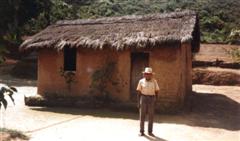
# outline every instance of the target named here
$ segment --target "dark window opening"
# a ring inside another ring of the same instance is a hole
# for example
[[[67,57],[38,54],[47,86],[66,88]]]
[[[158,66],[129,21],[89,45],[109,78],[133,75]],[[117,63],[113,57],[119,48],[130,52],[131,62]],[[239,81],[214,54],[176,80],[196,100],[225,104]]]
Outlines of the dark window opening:
[[[64,47],[64,71],[76,71],[76,48],[74,48]]]

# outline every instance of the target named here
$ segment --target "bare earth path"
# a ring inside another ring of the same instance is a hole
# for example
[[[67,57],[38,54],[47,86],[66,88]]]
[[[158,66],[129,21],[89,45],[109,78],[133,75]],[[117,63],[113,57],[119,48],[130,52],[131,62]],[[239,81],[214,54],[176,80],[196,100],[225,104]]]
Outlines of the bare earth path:
[[[240,87],[235,87],[223,86],[219,87],[215,86],[197,85],[192,86],[195,92],[196,90],[196,95],[192,103],[192,112],[184,113],[176,115],[156,115],[154,127],[154,132],[156,137],[147,136],[143,137],[138,136],[139,125],[137,113],[132,113],[111,111],[102,109],[98,110],[71,109],[61,108],[28,107],[24,106],[23,94],[29,94],[36,93],[36,86],[25,86],[17,85],[19,92],[16,96],[15,94],[16,104],[14,107],[9,100],[9,106],[7,110],[1,110],[1,127],[4,127],[19,130],[30,136],[32,141],[104,141],[146,141],[150,140],[155,141],[240,141],[240,119]]]

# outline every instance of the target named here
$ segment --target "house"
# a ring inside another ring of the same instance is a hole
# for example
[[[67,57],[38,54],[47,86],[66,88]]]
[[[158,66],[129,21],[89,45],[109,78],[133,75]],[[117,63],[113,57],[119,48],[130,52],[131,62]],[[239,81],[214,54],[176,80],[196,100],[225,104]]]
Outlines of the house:
[[[19,50],[34,50],[38,52],[38,94],[45,96],[53,96],[55,95],[69,97],[88,96],[92,94],[101,95],[107,95],[121,102],[131,102],[136,101],[136,88],[138,81],[142,76],[142,72],[147,65],[152,67],[160,87],[160,93],[158,99],[159,103],[166,108],[170,106],[178,107],[182,105],[187,97],[191,95],[192,89],[192,52],[198,52],[200,44],[200,39],[199,22],[197,14],[192,11],[182,11],[162,14],[137,15],[117,17],[110,17],[95,19],[84,19],[68,21],[60,21],[55,24],[48,27],[39,33],[33,36],[22,44]]]

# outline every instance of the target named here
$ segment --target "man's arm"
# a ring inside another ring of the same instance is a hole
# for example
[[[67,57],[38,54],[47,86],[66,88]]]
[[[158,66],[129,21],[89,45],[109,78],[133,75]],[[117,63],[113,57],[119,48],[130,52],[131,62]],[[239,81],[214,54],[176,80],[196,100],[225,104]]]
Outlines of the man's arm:
[[[136,88],[137,92],[137,107],[140,108],[140,103],[141,91],[142,87],[141,89],[141,83],[140,80],[137,86],[137,90]]]
[[[142,92],[138,91],[137,96],[137,107],[140,108],[140,101],[141,93]]]

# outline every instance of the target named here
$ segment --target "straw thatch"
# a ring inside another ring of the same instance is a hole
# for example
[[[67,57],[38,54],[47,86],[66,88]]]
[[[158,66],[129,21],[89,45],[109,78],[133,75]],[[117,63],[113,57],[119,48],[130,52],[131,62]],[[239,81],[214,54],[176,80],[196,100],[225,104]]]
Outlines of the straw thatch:
[[[163,44],[174,43],[180,43],[191,42],[194,50],[198,50],[199,46],[199,29],[198,18],[195,12],[191,11],[184,11],[180,12],[176,12],[163,14],[155,14],[145,15],[135,16],[137,15],[118,17],[111,17],[95,19],[85,19],[69,21],[60,21],[55,24],[48,27],[44,30],[37,34],[33,36],[22,44],[20,48],[22,50],[30,49],[49,48],[55,48],[59,50],[63,49],[64,46],[88,48],[101,49],[108,47],[113,49],[120,50],[130,48],[135,48],[158,47]]]

